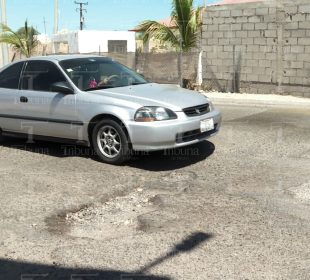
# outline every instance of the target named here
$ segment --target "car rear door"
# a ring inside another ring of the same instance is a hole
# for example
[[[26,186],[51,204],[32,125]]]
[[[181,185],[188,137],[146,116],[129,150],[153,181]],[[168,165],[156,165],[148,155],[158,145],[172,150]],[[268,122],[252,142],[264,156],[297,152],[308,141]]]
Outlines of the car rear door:
[[[21,125],[20,114],[20,103],[19,105],[20,92],[19,87],[20,77],[24,63],[25,62],[19,62],[9,66],[3,70],[0,74],[0,129],[5,132],[20,132]]]
[[[21,113],[23,117],[21,128],[24,133],[32,134],[36,135],[54,137],[68,139],[78,139],[79,133],[83,126],[83,122],[79,121],[76,112],[76,98],[75,94],[66,94],[57,92],[53,92],[51,87],[53,83],[60,82],[68,82],[65,76],[56,64],[52,61],[36,60],[30,60],[27,63],[22,74],[21,85],[21,92],[20,101],[22,105]]]

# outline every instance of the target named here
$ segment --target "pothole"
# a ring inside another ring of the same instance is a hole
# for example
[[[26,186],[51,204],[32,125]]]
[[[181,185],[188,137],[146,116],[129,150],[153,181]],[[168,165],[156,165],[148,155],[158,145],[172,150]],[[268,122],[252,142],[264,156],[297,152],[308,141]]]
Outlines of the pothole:
[[[190,182],[194,180],[198,177],[196,173],[188,171],[184,171],[180,172],[179,171],[175,171],[173,172],[172,172],[166,176],[165,176],[161,179],[165,182],[169,182],[173,183],[178,182],[182,182],[186,181]]]
[[[138,227],[138,221],[137,217],[144,214],[155,210],[156,206],[152,202],[155,196],[156,195],[142,188],[136,188],[134,191],[127,195],[119,197],[115,197],[101,204],[96,204],[83,208],[76,212],[67,213],[65,218],[66,222],[70,227],[69,235],[76,237],[84,237],[96,239],[102,239],[112,237],[126,236],[135,232]]]
[[[290,193],[292,193],[294,197],[304,203],[306,203],[310,204],[310,180],[309,182],[301,185],[297,187],[289,189]]]

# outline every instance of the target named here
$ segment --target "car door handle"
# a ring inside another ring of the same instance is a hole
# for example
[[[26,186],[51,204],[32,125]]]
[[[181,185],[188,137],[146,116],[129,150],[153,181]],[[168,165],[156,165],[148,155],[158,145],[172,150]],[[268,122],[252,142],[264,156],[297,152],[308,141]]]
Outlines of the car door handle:
[[[28,98],[24,96],[21,96],[20,98],[20,102],[23,103],[27,103],[28,102]]]

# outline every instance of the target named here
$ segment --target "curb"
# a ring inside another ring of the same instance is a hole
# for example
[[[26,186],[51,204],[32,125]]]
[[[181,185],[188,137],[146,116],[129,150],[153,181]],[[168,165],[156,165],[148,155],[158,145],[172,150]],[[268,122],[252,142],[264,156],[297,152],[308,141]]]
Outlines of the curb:
[[[250,94],[227,93],[213,92],[200,92],[207,96],[213,102],[217,104],[228,105],[241,105],[264,106],[286,106],[301,107],[305,107],[310,109],[310,99],[308,98],[289,96],[274,95]]]

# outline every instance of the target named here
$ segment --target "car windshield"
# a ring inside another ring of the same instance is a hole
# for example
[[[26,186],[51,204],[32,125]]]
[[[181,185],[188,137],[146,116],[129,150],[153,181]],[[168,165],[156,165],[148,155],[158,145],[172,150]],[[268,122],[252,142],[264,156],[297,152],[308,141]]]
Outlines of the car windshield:
[[[60,62],[60,65],[64,70],[70,78],[75,85],[81,90],[86,91],[91,91],[101,89],[120,87],[143,84],[149,83],[142,76],[121,64],[106,58],[96,58],[82,58],[65,60]]]

